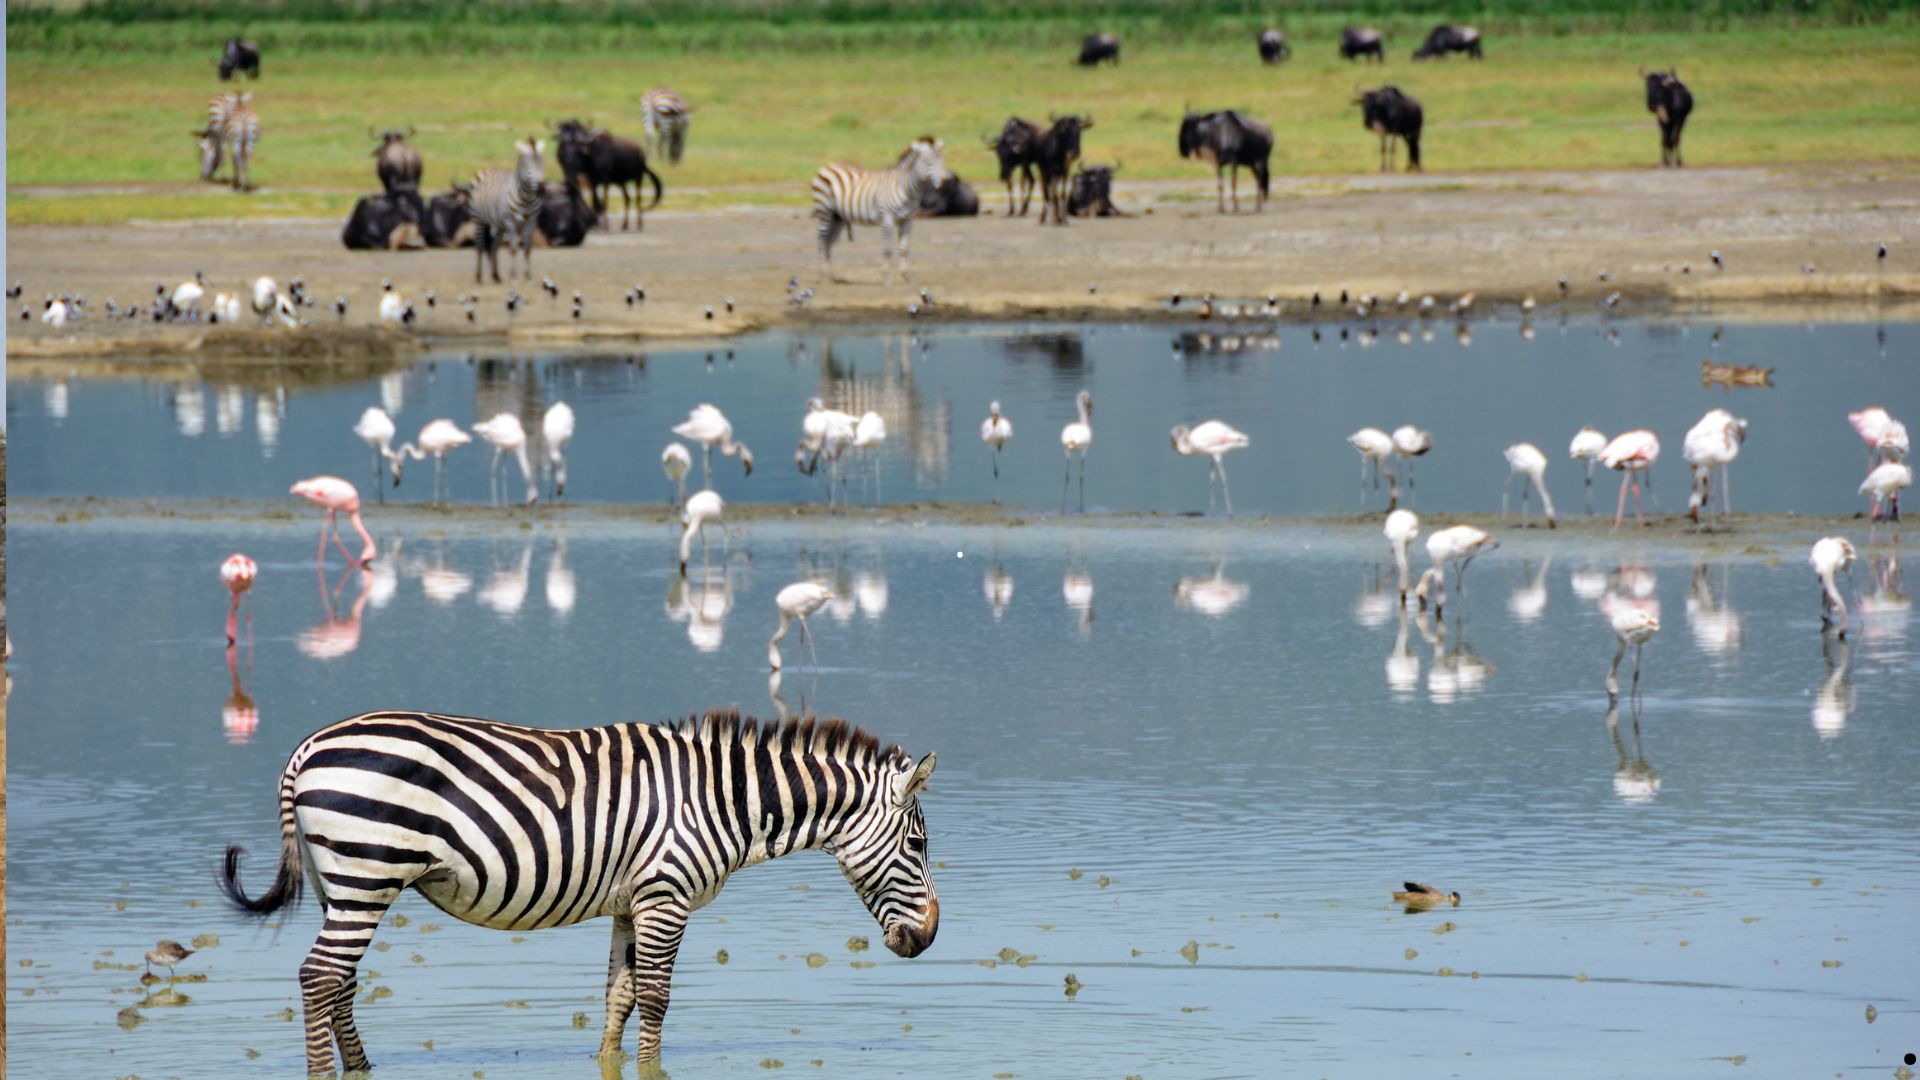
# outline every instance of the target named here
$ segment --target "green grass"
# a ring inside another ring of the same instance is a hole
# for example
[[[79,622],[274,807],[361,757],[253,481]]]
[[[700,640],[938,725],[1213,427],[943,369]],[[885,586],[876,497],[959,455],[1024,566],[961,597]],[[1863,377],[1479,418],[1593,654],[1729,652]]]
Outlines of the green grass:
[[[1641,167],[1657,160],[1657,131],[1643,104],[1636,66],[1677,64],[1699,100],[1685,145],[1693,165],[1920,159],[1920,25],[1904,14],[1853,27],[1827,9],[1786,14],[1822,25],[1721,31],[1692,29],[1576,34],[1489,31],[1487,62],[1410,63],[1411,32],[1390,40],[1386,67],[1349,66],[1332,55],[1335,29],[1306,32],[1288,20],[1296,58],[1274,69],[1257,64],[1251,34],[1263,19],[1218,17],[1216,34],[1146,32],[1127,38],[1124,66],[1087,71],[1068,64],[1077,32],[1036,20],[1025,45],[992,43],[1005,20],[952,30],[912,21],[847,23],[856,33],[828,49],[819,35],[840,25],[824,19],[793,24],[811,47],[774,50],[720,19],[648,35],[637,18],[590,33],[573,23],[525,24],[540,40],[515,50],[500,45],[511,25],[458,24],[488,47],[427,47],[449,27],[440,19],[243,23],[263,41],[266,76],[255,88],[264,130],[253,173],[262,190],[244,197],[192,183],[198,163],[189,134],[218,86],[211,67],[225,30],[197,18],[119,22],[99,16],[57,22],[14,8],[7,34],[7,161],[10,186],[182,184],[141,194],[8,195],[9,224],[242,216],[341,215],[375,183],[366,128],[416,124],[430,189],[511,158],[511,141],[553,119],[577,115],[638,137],[638,97],[652,84],[679,87],[696,107],[689,154],[682,166],[662,166],[669,207],[804,201],[808,177],[827,159],[888,164],[913,135],[933,131],[948,140],[948,164],[992,199],[996,167],[979,139],[1012,113],[1091,112],[1087,159],[1122,163],[1122,180],[1207,177],[1203,166],[1179,160],[1173,144],[1182,106],[1243,108],[1275,127],[1277,174],[1365,174],[1375,169],[1377,148],[1349,102],[1354,84],[1394,81],[1425,102],[1428,171]],[[360,49],[373,30],[407,43],[398,60]],[[1333,27],[1346,13],[1308,4],[1308,14]],[[893,31],[868,44],[859,35],[876,25]],[[705,32],[732,38],[705,48],[697,43]],[[1524,22],[1526,3],[1498,7]],[[1663,1],[1630,10],[1672,14]],[[763,18],[759,30],[777,34],[783,24]]]

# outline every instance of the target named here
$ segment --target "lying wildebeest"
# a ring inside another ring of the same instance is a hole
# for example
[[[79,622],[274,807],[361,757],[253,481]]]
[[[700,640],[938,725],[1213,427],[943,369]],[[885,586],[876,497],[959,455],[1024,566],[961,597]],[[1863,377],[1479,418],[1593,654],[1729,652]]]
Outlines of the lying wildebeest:
[[[949,173],[937,186],[928,188],[922,193],[917,217],[974,216],[979,215],[979,200],[973,188],[956,175]]]
[[[1408,171],[1422,171],[1419,143],[1424,113],[1419,102],[1396,87],[1391,85],[1370,91],[1357,91],[1353,102],[1362,108],[1363,126],[1379,135],[1381,142],[1381,172],[1392,172],[1394,155],[1393,138],[1405,139],[1409,154]]]
[[[1071,115],[1057,118],[1051,117],[1051,127],[1041,136],[1034,156],[1041,173],[1043,209],[1038,222],[1045,225],[1050,215],[1056,225],[1067,225],[1065,212],[1072,167],[1078,161],[1081,151],[1081,133],[1094,125],[1091,117]]]
[[[1694,104],[1690,91],[1677,76],[1677,69],[1671,67],[1665,72],[1640,72],[1645,81],[1647,107],[1656,117],[1661,128],[1662,166],[1683,166],[1680,147],[1683,128]]]
[[[1262,63],[1273,64],[1286,60],[1290,55],[1290,48],[1283,33],[1279,29],[1268,28],[1261,31],[1257,40],[1257,47]]]
[[[1444,58],[1447,53],[1463,52],[1473,59],[1484,59],[1480,31],[1474,27],[1440,24],[1433,29],[1423,43],[1413,54],[1412,58],[1417,62],[1434,56]]]
[[[1263,208],[1269,185],[1268,163],[1273,143],[1272,131],[1264,124],[1230,110],[1204,114],[1196,114],[1188,110],[1179,131],[1178,149],[1183,158],[1192,157],[1215,164],[1220,213],[1226,213],[1227,170],[1232,172],[1233,204],[1237,213],[1237,171],[1242,165],[1251,168],[1257,182],[1257,210]]]
[[[1081,51],[1076,62],[1082,66],[1093,66],[1103,61],[1109,61],[1117,66],[1120,61],[1120,44],[1118,38],[1110,33],[1094,33],[1086,36],[1083,42]]]
[[[260,74],[260,51],[257,44],[234,36],[226,42],[219,65],[219,76],[222,81],[229,81],[236,71],[242,71],[257,79]]]
[[[351,250],[393,250],[414,249],[426,246],[422,225],[425,215],[425,209],[417,192],[409,190],[396,193],[363,196],[357,203],[341,235],[342,245]]]
[[[613,135],[603,129],[589,128],[574,119],[557,125],[559,159],[569,185],[588,185],[592,193],[593,210],[597,219],[606,215],[610,187],[618,187],[623,196],[623,229],[627,228],[630,213],[636,220],[635,228],[644,229],[644,211],[658,205],[663,196],[661,180],[648,166],[644,148],[636,141]],[[654,188],[654,199],[651,206],[644,204],[644,184],[650,179]],[[636,211],[629,183],[640,187],[643,203]]]
[[[1127,216],[1113,204],[1111,197],[1112,178],[1120,166],[1088,166],[1083,164],[1074,177],[1068,201],[1068,211],[1070,215],[1088,217]]]
[[[599,221],[599,215],[584,199],[578,186],[569,183],[549,182],[543,185],[542,197],[534,221],[534,241],[548,247],[575,246],[582,244],[591,230]]]
[[[369,128],[368,137],[381,143],[373,152],[376,162],[376,172],[387,194],[392,195],[402,192],[417,192],[423,168],[422,158],[418,150],[406,141],[416,132],[410,125],[408,131],[389,130],[377,135]]]
[[[1024,216],[1028,209],[1034,183],[1033,166],[1035,162],[1035,154],[1042,132],[1038,125],[1017,117],[1010,117],[998,137],[989,137],[984,140],[987,146],[995,151],[1000,164],[1000,178],[1008,189],[1008,216]],[[1013,175],[1016,168],[1021,174],[1021,194],[1018,209],[1016,214]]]
[[[454,183],[447,192],[433,197],[427,204],[421,223],[422,238],[430,246],[438,248],[471,246],[475,240],[475,229],[469,215],[470,197],[469,185]]]
[[[1343,29],[1340,44],[1340,54],[1342,58],[1350,61],[1361,56],[1367,56],[1372,61],[1384,62],[1385,56],[1383,35],[1377,28],[1348,26]]]

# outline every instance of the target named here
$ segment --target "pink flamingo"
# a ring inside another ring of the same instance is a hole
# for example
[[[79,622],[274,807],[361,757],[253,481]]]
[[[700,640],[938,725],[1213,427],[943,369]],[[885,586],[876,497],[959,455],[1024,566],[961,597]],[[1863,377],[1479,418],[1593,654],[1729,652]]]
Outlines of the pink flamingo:
[[[235,553],[227,558],[221,565],[220,572],[222,581],[230,591],[231,599],[229,614],[226,625],[226,640],[230,646],[236,644],[239,611],[244,597],[252,585],[257,575],[257,564],[245,554]],[[249,611],[248,624],[251,631],[251,615]]]
[[[1644,527],[1645,522],[1641,509],[1641,490],[1646,485],[1640,474],[1648,473],[1659,455],[1660,445],[1656,436],[1649,430],[1637,429],[1613,438],[1600,453],[1599,460],[1602,465],[1623,473],[1614,529],[1618,529],[1623,519],[1625,502],[1630,481],[1633,488],[1637,522]]]
[[[316,562],[324,563],[325,547],[329,533],[347,561],[364,566],[372,562],[377,553],[375,542],[363,524],[360,514],[360,498],[354,485],[345,479],[323,475],[302,480],[293,484],[290,490],[326,512]],[[335,514],[348,513],[350,522],[363,541],[365,547],[357,561],[348,553],[339,535]]]

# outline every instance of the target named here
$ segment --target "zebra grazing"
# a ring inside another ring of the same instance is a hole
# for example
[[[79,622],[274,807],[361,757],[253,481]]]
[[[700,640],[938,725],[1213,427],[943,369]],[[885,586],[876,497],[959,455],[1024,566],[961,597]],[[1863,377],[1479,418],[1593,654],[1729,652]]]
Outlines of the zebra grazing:
[[[259,138],[260,120],[252,105],[252,93],[222,93],[211,100],[208,107],[209,119],[204,132],[196,133],[202,153],[202,180],[211,180],[220,163],[222,148],[231,157],[233,164],[231,183],[235,191],[249,190],[248,173],[253,149]]]
[[[493,282],[500,283],[497,254],[502,238],[508,243],[510,277],[513,245],[517,243],[524,254],[526,280],[531,280],[531,253],[533,224],[541,203],[544,187],[544,142],[532,136],[514,145],[519,157],[513,170],[494,167],[484,168],[475,174],[470,189],[469,213],[475,227],[476,282],[481,282],[482,260],[490,262]]]
[[[893,284],[893,242],[897,233],[902,275],[908,274],[908,247],[910,226],[924,191],[937,187],[947,174],[942,155],[944,142],[927,135],[914,140],[892,168],[876,172],[840,163],[825,165],[812,180],[814,215],[818,223],[823,275],[834,281],[830,252],[840,230],[844,227],[851,241],[853,224],[878,225],[881,229],[887,284]]]
[[[492,929],[523,931],[614,917],[601,1056],[617,1060],[629,1014],[641,1011],[637,1059],[657,1063],[675,958],[691,913],[713,900],[732,872],[798,849],[828,850],[882,929],[887,948],[904,958],[918,955],[935,940],[940,910],[929,872],[925,823],[917,797],[935,768],[934,754],[918,761],[839,720],[758,723],[727,711],[668,725],[629,723],[586,729],[545,729],[418,712],[374,712],[324,727],[295,747],[279,783],[280,857],[272,887],[258,899],[246,896],[238,878],[239,846],[228,847],[221,883],[228,898],[261,917],[296,901],[306,877],[320,894],[325,922],[300,971],[309,1073],[330,1074],[336,1041],[346,1070],[370,1068],[352,1014],[358,965],[381,919],[405,889],[412,888],[449,915]]]
[[[681,160],[690,123],[690,109],[682,95],[670,89],[656,88],[645,93],[642,102],[644,133],[648,149],[657,154],[664,152],[670,162],[677,164]]]

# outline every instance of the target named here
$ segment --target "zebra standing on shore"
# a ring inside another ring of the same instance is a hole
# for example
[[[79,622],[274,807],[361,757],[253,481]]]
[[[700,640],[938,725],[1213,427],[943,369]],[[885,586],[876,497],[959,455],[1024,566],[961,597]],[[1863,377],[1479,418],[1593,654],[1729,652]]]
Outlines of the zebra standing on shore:
[[[475,227],[476,283],[481,281],[482,261],[490,262],[493,282],[501,283],[498,267],[498,249],[503,237],[508,245],[510,278],[512,273],[513,246],[516,242],[524,254],[525,278],[531,281],[531,235],[544,188],[544,142],[532,136],[515,144],[518,157],[515,168],[510,170],[495,167],[483,168],[475,174],[469,190],[469,213]]]
[[[202,179],[211,180],[219,166],[223,148],[233,164],[231,183],[236,191],[249,190],[247,175],[250,167],[251,155],[260,133],[260,119],[252,104],[252,93],[223,93],[210,100],[208,108],[209,119],[205,130],[197,135],[202,155]]]
[[[942,157],[944,142],[929,135],[914,140],[891,169],[875,171],[840,163],[825,165],[812,180],[814,215],[818,224],[822,272],[829,280],[835,280],[831,265],[831,248],[843,226],[850,240],[854,223],[881,227],[886,284],[892,285],[894,237],[897,233],[902,275],[909,275],[908,256],[909,232],[923,192],[940,184],[947,174]]]
[[[682,94],[666,88],[653,88],[644,95],[642,103],[644,132],[648,149],[656,154],[664,153],[670,162],[677,164],[681,160],[690,123],[690,109]]]
[[[916,763],[904,752],[838,720],[759,724],[724,711],[670,725],[629,723],[589,729],[545,729],[418,712],[374,712],[324,727],[294,748],[279,786],[280,858],[272,887],[260,898],[247,897],[238,879],[239,846],[227,848],[222,886],[233,903],[261,917],[296,901],[306,876],[320,895],[325,923],[299,972],[310,1074],[332,1073],[336,1041],[346,1070],[366,1070],[369,1063],[352,1017],[357,967],[385,913],[409,887],[455,918],[488,928],[523,931],[614,917],[601,1057],[617,1059],[629,1014],[640,1009],[639,1062],[657,1062],[675,958],[691,913],[713,900],[732,872],[800,849],[828,850],[880,926],[888,949],[903,957],[917,956],[935,940],[939,917],[918,796],[935,768],[932,753]]]

